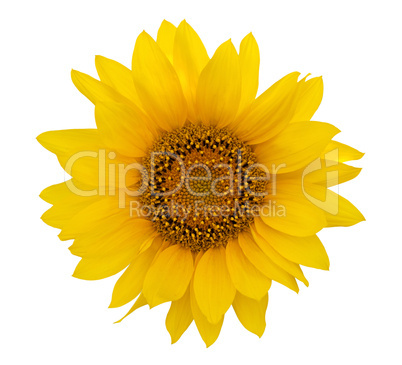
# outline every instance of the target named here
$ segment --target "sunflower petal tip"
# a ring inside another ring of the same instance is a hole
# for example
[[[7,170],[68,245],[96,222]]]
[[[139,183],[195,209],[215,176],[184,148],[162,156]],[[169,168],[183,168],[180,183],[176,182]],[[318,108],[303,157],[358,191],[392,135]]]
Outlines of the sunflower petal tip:
[[[173,26],[173,23],[165,19],[162,21],[162,24],[172,24]]]
[[[71,239],[62,232],[60,232],[58,236],[58,237],[61,241],[65,241]]]
[[[228,39],[224,42],[223,42],[221,46],[223,46],[230,47],[230,46],[234,47],[234,45],[231,38]]]
[[[44,132],[40,134],[36,137],[36,139],[42,146],[46,148],[44,145],[46,142],[46,134],[49,132]]]
[[[147,37],[148,35],[148,34],[144,29],[139,35],[137,39],[144,38],[142,37]]]
[[[149,309],[151,309],[155,307],[161,303],[159,303],[153,300],[153,298],[147,298],[147,302],[148,302]]]
[[[206,346],[206,348],[208,348],[215,342],[208,342],[204,341],[204,342]]]
[[[263,335],[265,331],[265,326],[263,329],[255,332],[253,333],[260,338],[262,338]]]
[[[113,296],[108,307],[109,308],[117,308],[118,306],[117,304],[116,306],[115,300],[113,298]]]

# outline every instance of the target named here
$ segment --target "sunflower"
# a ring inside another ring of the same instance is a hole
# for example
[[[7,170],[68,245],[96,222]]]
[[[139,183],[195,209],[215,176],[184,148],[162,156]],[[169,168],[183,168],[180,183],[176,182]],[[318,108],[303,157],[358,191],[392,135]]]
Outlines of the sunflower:
[[[328,188],[357,177],[361,170],[344,163],[362,157],[363,153],[332,139],[340,131],[332,125],[311,120],[322,99],[323,87],[322,77],[302,78],[298,72],[289,73],[257,97],[260,58],[257,43],[251,33],[242,40],[238,54],[230,40],[222,44],[210,59],[197,33],[184,21],[177,27],[164,20],[155,40],[144,32],[137,37],[132,60],[132,70],[108,58],[97,56],[95,62],[100,81],[73,69],[72,82],[95,106],[96,128],[45,132],[37,138],[44,147],[55,154],[71,180],[46,188],[39,196],[53,206],[41,216],[44,222],[61,230],[60,240],[75,240],[69,250],[81,259],[72,276],[86,280],[103,279],[125,270],[114,286],[110,307],[119,307],[135,300],[127,315],[144,305],[152,307],[171,301],[165,324],[174,344],[193,321],[206,345],[210,346],[217,339],[227,310],[232,306],[239,320],[246,329],[259,336],[264,333],[268,294],[272,279],[298,293],[298,281],[309,285],[299,265],[329,270],[329,259],[316,233],[325,227],[350,226],[364,220],[362,214],[347,200]]]

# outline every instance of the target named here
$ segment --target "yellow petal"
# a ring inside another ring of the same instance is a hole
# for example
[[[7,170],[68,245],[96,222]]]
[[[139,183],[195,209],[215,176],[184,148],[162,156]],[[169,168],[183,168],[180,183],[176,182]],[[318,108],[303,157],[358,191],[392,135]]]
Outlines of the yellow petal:
[[[322,210],[326,219],[328,227],[335,226],[350,226],[365,220],[363,216],[355,206],[347,200],[324,186],[313,184],[304,184],[304,194],[315,206]]]
[[[260,62],[260,58],[258,45],[252,33],[250,33],[243,39],[240,45],[240,50],[239,55],[242,84],[241,98],[238,113],[241,113],[242,110],[253,102],[256,96],[258,88],[259,68]]]
[[[301,73],[295,72],[286,76],[277,82],[256,99],[256,100],[237,117],[234,123],[234,129],[237,136],[251,144],[257,144],[268,140],[273,137],[285,128],[288,124],[294,112],[294,99],[298,86],[297,79]]]
[[[130,249],[118,252],[112,255],[97,257],[86,258],[82,258],[78,264],[72,276],[79,279],[88,280],[98,280],[103,279],[116,274],[121,271],[126,267],[127,267],[132,260],[136,251],[134,247]]]
[[[51,204],[55,204],[69,198],[74,195],[74,191],[71,190],[71,186],[75,186],[83,191],[91,191],[87,196],[91,196],[96,194],[92,194],[92,188],[93,187],[86,186],[72,179],[67,181],[47,187],[39,194],[40,198],[47,202]]]
[[[44,132],[37,137],[38,142],[45,148],[51,152],[59,156],[70,155],[79,151],[88,150],[96,150],[103,146],[98,133],[97,129],[71,129],[69,130],[61,130]]]
[[[335,162],[337,161],[321,160],[321,166],[323,167],[317,170],[313,171],[305,176],[305,181],[311,183],[319,184],[328,187],[334,186],[351,180],[358,176],[362,169],[353,167],[346,164]]]
[[[41,192],[39,196],[42,199],[48,203],[53,204],[59,201],[63,200],[69,196],[71,192],[66,183],[67,182],[63,182],[61,183],[55,184],[50,186],[46,188]]]
[[[266,256],[258,246],[249,232],[242,232],[238,238],[239,244],[246,257],[250,260],[251,263],[267,277],[280,283],[297,292],[300,291],[294,277],[274,263],[271,259]]]
[[[65,227],[63,229],[59,236],[61,240],[66,240],[74,238],[78,235],[100,228],[109,220],[120,224],[134,219],[130,217],[130,212],[125,209],[120,209],[118,205],[118,198],[104,197],[75,214]],[[109,228],[110,224],[108,224]]]
[[[365,220],[364,216],[362,214],[353,204],[343,197],[335,193],[330,190],[327,190],[327,194],[333,197],[337,204],[337,211],[334,215],[328,212],[325,212],[328,227],[343,226],[351,226]]]
[[[102,279],[115,274],[122,270],[137,257],[139,245],[153,232],[142,227],[146,223],[139,220],[132,220],[133,225],[130,230],[117,227],[101,231],[101,227],[98,228],[101,232],[92,231],[76,240],[81,240],[80,244],[82,253],[78,254],[83,257],[72,276],[82,279],[89,280],[95,280]],[[73,254],[76,254],[73,249],[74,244],[70,249]],[[137,222],[136,226],[133,222]]]
[[[47,149],[56,154],[60,164],[67,173],[80,183],[94,187],[99,186],[111,186],[115,187],[119,180],[118,169],[111,170],[109,165],[116,165],[121,163],[125,166],[133,162],[132,158],[125,157],[107,149],[100,138],[99,130],[94,129],[74,129],[70,130],[51,131],[43,133],[37,137],[38,141]],[[126,186],[131,186],[139,180],[139,171],[135,169],[130,169],[126,175]],[[105,194],[98,190],[99,195]]]
[[[134,81],[136,89],[144,109],[147,113],[159,127],[166,130],[170,130],[181,127],[187,119],[187,105],[181,87],[180,82],[172,65],[156,43],[147,33],[142,32],[137,39],[133,55],[132,66]]]
[[[127,313],[126,315],[119,320],[114,323],[119,323],[129,315],[135,311],[137,309],[148,304],[145,298],[142,293],[141,293],[134,304]]]
[[[333,136],[340,132],[338,129],[330,124],[317,122],[300,122],[291,124],[274,138],[257,146],[255,151],[259,162],[265,165],[272,172],[275,168],[277,173],[281,174],[296,170],[307,165],[311,162],[319,157]]]
[[[309,284],[302,271],[298,264],[288,260],[277,252],[266,238],[266,237],[259,234],[256,230],[252,224],[251,228],[251,232],[255,242],[256,242],[259,247],[264,253],[267,256],[277,265],[302,282],[308,287]]]
[[[299,90],[297,99],[296,104],[295,113],[292,118],[290,122],[306,121],[310,121],[314,114],[318,108],[322,100],[323,94],[323,82],[322,77],[316,77],[306,81],[304,79],[300,81],[299,86]]]
[[[297,237],[288,235],[273,229],[267,225],[257,216],[254,221],[255,223],[255,228],[260,235],[264,237],[269,244],[281,255],[289,260],[300,264],[306,266],[324,270],[329,270],[329,259],[325,249],[318,237],[315,235],[304,237]]]
[[[331,187],[348,181],[353,179],[359,175],[362,169],[351,166],[334,160],[324,159],[317,159],[307,166],[293,172],[281,174],[282,179],[297,179],[307,184],[318,184],[327,187]]]
[[[145,252],[150,246],[151,248],[152,243],[154,238],[153,237],[148,239],[142,243],[139,249],[139,253]]]
[[[142,289],[144,279],[152,262],[153,261],[158,250],[160,249],[162,242],[160,237],[153,240],[153,243],[150,248],[138,255],[130,264],[123,274],[116,283],[113,290],[112,299],[109,307],[112,308],[118,307],[126,304],[138,296]]]
[[[226,247],[226,261],[229,273],[233,283],[237,290],[248,297],[258,300],[262,298],[267,292],[272,282],[258,270],[255,267],[246,257],[241,249],[237,240],[230,240]]]
[[[174,41],[176,33],[176,27],[171,23],[165,20],[163,20],[157,34],[157,43],[160,48],[164,53],[171,63],[173,62],[173,51]]]
[[[126,98],[114,89],[108,85],[88,75],[72,69],[71,73],[71,77],[74,84],[80,92],[90,100],[94,104],[101,101],[112,101],[124,103],[131,104],[131,101]]]
[[[180,79],[184,94],[186,98],[188,107],[188,119],[194,123],[196,123],[197,119],[195,107],[196,103],[196,94],[199,77],[201,72],[209,60],[207,52],[200,38],[190,25],[184,20],[183,20],[177,29],[174,43],[173,54],[173,64]]]
[[[276,182],[276,191],[273,191],[267,198],[261,209],[260,216],[266,224],[275,229],[288,234],[296,236],[309,236],[315,234],[326,226],[326,219],[321,207],[314,204],[308,199],[309,195],[305,190],[307,185],[302,186],[300,180],[282,180],[278,179]]]
[[[361,159],[364,155],[364,153],[362,153],[355,149],[349,146],[336,141],[330,141],[326,147],[322,154],[322,159],[328,158],[329,154],[332,158],[334,155],[334,151],[336,154],[337,157],[338,155],[337,161],[342,162],[346,162],[348,161]]]
[[[193,316],[191,308],[190,295],[190,288],[189,286],[186,292],[183,297],[176,301],[173,301],[171,305],[168,313],[166,319],[166,327],[171,337],[172,344],[178,341],[182,335],[186,330],[189,326],[193,320]]]
[[[149,220],[143,219],[136,219],[126,220],[117,215],[113,215],[97,222],[93,225],[85,232],[75,234],[74,244],[69,247],[70,252],[74,255],[86,258],[105,256],[120,251],[135,248],[135,252],[139,253],[140,246],[150,238],[154,238],[157,233]],[[65,229],[69,225],[63,226],[63,234],[65,235]]]
[[[222,316],[220,320],[215,324],[210,323],[201,311],[197,302],[194,291],[194,283],[193,280],[190,284],[190,296],[191,308],[194,320],[198,330],[203,340],[207,347],[211,346],[215,342],[218,337],[224,320],[224,316]]]
[[[199,80],[197,90],[197,108],[201,121],[205,124],[223,127],[233,122],[238,109],[241,93],[241,79],[239,57],[230,40],[221,45],[216,51],[214,55],[202,71]]]
[[[96,68],[100,79],[103,83],[111,87],[123,96],[132,101],[136,106],[141,106],[141,104],[136,91],[132,77],[132,73],[130,69],[119,63],[115,61],[105,57],[101,56],[95,56],[95,62]]]
[[[118,152],[126,156],[142,157],[148,154],[148,150],[153,142],[153,135],[147,127],[147,121],[143,119],[141,114],[137,113],[135,110],[123,104],[113,103],[98,103],[95,108],[95,117],[101,139],[109,148]]]
[[[43,214],[41,218],[45,223],[53,227],[62,229],[68,222],[72,217],[85,208],[91,204],[99,200],[99,197],[95,196],[90,197],[80,196],[70,192],[65,198],[54,203],[53,207],[52,207]]]
[[[143,292],[151,308],[166,301],[174,301],[180,299],[184,294],[187,288],[193,273],[193,258],[190,250],[177,244],[166,249],[155,259],[144,280]]]
[[[209,322],[215,324],[219,322],[230,306],[232,304],[236,291],[227,268],[225,250],[221,245],[220,247],[208,249],[201,258],[196,268],[194,275],[194,290],[198,305],[201,311],[206,317]]]
[[[268,293],[266,293],[264,297],[259,300],[252,299],[237,292],[235,298],[233,302],[233,307],[236,314],[239,320],[246,329],[260,337],[262,336],[265,330],[266,324],[265,317],[268,304]]]

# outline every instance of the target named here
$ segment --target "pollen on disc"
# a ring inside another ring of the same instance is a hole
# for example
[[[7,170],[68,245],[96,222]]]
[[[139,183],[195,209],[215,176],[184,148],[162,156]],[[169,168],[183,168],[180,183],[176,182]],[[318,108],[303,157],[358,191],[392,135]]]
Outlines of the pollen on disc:
[[[263,179],[265,172],[259,167],[255,165],[257,161],[251,147],[240,141],[225,129],[221,129],[211,126],[200,126],[190,125],[164,134],[154,145],[150,153],[143,161],[150,177],[148,190],[141,196],[141,203],[149,209],[149,217],[160,234],[173,244],[180,244],[194,251],[206,250],[211,247],[226,245],[229,240],[237,237],[240,232],[248,228],[253,219],[250,209],[261,204],[264,193],[267,189],[267,181]]]

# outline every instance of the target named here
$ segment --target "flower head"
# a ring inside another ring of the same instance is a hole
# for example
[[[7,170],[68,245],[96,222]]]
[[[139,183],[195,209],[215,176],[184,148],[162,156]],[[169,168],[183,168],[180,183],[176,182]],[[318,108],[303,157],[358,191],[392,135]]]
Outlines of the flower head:
[[[356,150],[331,139],[340,131],[330,124],[310,120],[321,102],[323,91],[322,77],[302,78],[298,72],[290,73],[257,97],[259,69],[259,49],[251,32],[242,40],[238,54],[231,41],[224,42],[210,59],[198,35],[184,20],[177,28],[164,20],[159,30],[156,43],[145,31],[136,40],[131,70],[112,60],[98,56],[95,61],[100,81],[77,71],[72,71],[72,79],[77,88],[95,105],[96,129],[51,131],[41,134],[37,139],[46,148],[56,154],[63,168],[72,176],[71,180],[49,187],[40,194],[42,198],[53,205],[41,218],[48,224],[61,229],[60,240],[75,240],[69,250],[81,259],[74,273],[75,277],[88,280],[102,279],[125,270],[114,287],[110,307],[119,307],[137,299],[127,315],[143,305],[155,306],[165,302],[172,302],[165,323],[174,343],[194,321],[207,347],[218,338],[226,311],[232,306],[244,327],[259,336],[264,333],[268,293],[272,280],[298,292],[298,281],[309,285],[299,265],[328,270],[330,261],[316,233],[326,227],[352,225],[364,219],[360,212],[348,201],[327,188],[355,178],[361,170],[344,163],[363,156]]]

